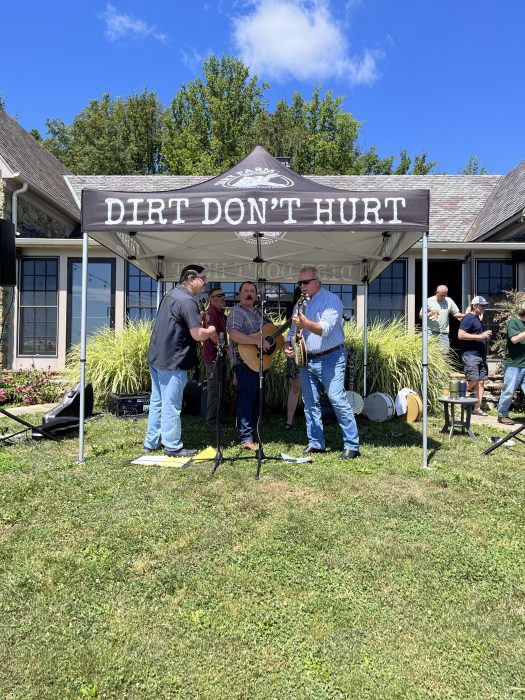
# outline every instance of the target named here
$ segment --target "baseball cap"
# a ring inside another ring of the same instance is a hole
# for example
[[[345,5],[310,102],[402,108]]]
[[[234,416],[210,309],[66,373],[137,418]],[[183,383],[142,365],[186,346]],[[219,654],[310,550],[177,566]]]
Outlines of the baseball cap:
[[[483,305],[488,305],[488,301],[482,296],[476,296],[472,299],[471,303],[472,305],[476,304]]]

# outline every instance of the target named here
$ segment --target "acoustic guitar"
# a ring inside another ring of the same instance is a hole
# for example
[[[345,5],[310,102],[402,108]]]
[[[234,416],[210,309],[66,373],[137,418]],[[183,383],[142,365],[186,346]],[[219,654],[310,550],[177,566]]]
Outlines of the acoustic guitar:
[[[306,366],[308,359],[306,344],[303,335],[303,329],[298,329],[291,340],[292,347],[294,351],[294,358],[297,366],[301,368]],[[304,291],[299,298],[297,304],[297,313],[304,313],[306,303],[310,300],[310,296]]]
[[[292,316],[285,323],[278,327],[271,323],[265,324],[262,329],[263,342],[267,340],[270,346],[268,350],[263,350],[262,362],[264,371],[267,369],[277,350],[283,349],[284,343],[283,333],[289,328],[292,322]],[[260,360],[259,345],[243,344],[238,344],[237,349],[241,358],[248,367],[258,373]],[[260,338],[259,331],[250,336]],[[301,303],[301,298],[307,295],[302,295],[297,304]]]

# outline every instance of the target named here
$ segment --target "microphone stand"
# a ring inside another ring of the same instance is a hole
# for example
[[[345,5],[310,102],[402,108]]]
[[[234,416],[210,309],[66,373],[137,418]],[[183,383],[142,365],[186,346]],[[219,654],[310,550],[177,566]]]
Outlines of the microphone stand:
[[[215,362],[210,379],[213,379],[216,372],[219,374],[217,384],[217,402],[215,418],[216,438],[216,455],[214,459],[214,467],[212,473],[213,475],[221,462],[224,460],[221,447],[221,431],[220,418],[222,402],[223,382],[223,371],[226,346],[224,332],[219,332],[219,340],[216,347],[217,351]]]

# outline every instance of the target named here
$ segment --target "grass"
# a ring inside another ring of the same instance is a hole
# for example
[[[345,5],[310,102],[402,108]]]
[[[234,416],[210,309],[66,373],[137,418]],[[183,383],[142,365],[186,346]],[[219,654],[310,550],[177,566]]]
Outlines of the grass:
[[[380,425],[361,420],[362,458],[344,463],[336,458],[341,446],[337,427],[326,428],[330,452],[305,465],[265,461],[260,481],[254,479],[256,461],[224,462],[212,478],[210,464],[179,470],[129,464],[140,451],[146,423],[103,415],[87,424],[85,464],[77,464],[78,440],[30,442],[0,449],[0,696],[3,700],[154,699],[253,700],[396,699],[415,698],[495,700],[525,697],[524,445],[496,450],[490,457],[479,456],[493,430],[475,427],[476,441],[459,435],[449,442],[439,432],[442,421],[431,417],[429,433],[432,470],[421,470],[420,428],[395,421]],[[281,418],[270,417],[264,427],[267,454],[296,453],[304,444],[304,422],[299,418],[291,435],[280,433]],[[202,447],[211,441],[201,418],[187,417],[184,424],[185,446]],[[240,456],[234,430],[229,429],[225,453]]]

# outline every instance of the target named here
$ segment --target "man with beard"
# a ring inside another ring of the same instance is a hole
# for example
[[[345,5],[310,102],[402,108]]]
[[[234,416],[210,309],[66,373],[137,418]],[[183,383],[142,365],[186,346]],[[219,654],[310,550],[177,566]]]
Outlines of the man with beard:
[[[236,410],[241,446],[245,449],[256,451],[259,447],[254,441],[258,436],[257,424],[259,416],[259,398],[260,394],[259,375],[244,363],[239,355],[237,348],[238,344],[259,346],[261,325],[265,325],[268,321],[255,306],[257,295],[257,289],[254,283],[250,281],[244,281],[239,288],[239,303],[233,307],[228,317],[227,328],[230,340],[230,359],[237,386],[237,401]],[[265,339],[263,345],[264,350],[268,350],[270,346]]]

